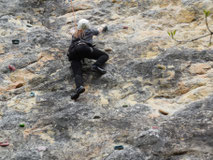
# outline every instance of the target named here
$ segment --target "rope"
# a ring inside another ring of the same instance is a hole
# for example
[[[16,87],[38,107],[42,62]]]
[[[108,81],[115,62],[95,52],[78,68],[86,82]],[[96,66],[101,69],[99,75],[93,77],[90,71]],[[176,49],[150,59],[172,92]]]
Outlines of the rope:
[[[75,30],[77,31],[77,25],[75,13],[73,6],[72,0],[70,0],[71,4],[71,6],[73,14],[75,26]]]

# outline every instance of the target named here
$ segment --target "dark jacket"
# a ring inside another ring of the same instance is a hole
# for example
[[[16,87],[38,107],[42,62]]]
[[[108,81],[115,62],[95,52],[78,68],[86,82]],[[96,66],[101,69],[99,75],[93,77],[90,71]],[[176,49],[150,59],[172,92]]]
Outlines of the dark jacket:
[[[86,31],[85,29],[84,35],[83,37],[77,38],[73,36],[72,37],[71,45],[70,46],[68,52],[70,53],[72,49],[73,49],[75,45],[81,42],[83,42],[89,45],[89,46],[93,46],[93,37],[94,35],[98,35],[99,33],[100,32],[96,29],[87,29]]]
[[[72,37],[71,45],[69,47],[68,53],[67,55],[69,59],[69,61],[70,61],[76,57],[75,52],[75,45],[79,44],[80,43],[86,43],[89,47],[93,47],[94,46],[93,41],[93,37],[94,35],[98,35],[99,33],[100,32],[96,29],[88,29],[86,30],[85,31],[83,37],[77,38],[73,36]]]

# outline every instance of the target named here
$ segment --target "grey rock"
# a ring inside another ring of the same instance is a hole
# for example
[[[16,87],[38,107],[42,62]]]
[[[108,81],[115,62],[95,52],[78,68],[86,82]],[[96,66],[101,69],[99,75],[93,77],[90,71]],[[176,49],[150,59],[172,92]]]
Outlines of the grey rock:
[[[52,1],[48,0],[15,0],[11,1],[5,0],[0,0],[0,51],[0,142],[7,140],[11,145],[0,149],[0,159],[5,160],[77,160],[81,159],[100,160],[178,160],[182,159],[197,160],[213,160],[213,143],[212,108],[213,100],[212,96],[208,96],[198,101],[180,105],[180,109],[172,115],[164,116],[155,116],[158,107],[164,107],[163,103],[156,108],[147,103],[148,100],[171,100],[175,101],[179,98],[175,91],[183,80],[197,78],[199,74],[193,77],[189,72],[189,66],[197,64],[208,64],[210,68],[204,68],[207,74],[201,87],[206,87],[212,78],[213,50],[197,50],[188,48],[160,46],[167,42],[168,38],[150,35],[141,38],[137,31],[149,32],[157,26],[151,24],[148,28],[142,28],[143,24],[128,24],[129,20],[135,21],[135,16],[143,18],[144,22],[153,21],[163,18],[167,9],[158,7],[168,2],[151,0],[135,1],[128,0],[113,3],[107,0],[83,2],[79,1],[75,4],[78,9],[75,19],[88,18],[94,28],[107,23],[108,31],[94,40],[97,48],[104,50],[109,45],[112,50],[108,53],[110,58],[105,67],[107,73],[101,76],[91,72],[90,68],[94,61],[88,61],[83,66],[83,75],[86,90],[77,101],[73,101],[69,98],[75,87],[73,75],[66,55],[72,37],[67,33],[74,25],[71,4],[63,0]],[[202,10],[211,1],[205,1],[205,5],[197,6],[203,1],[181,0],[182,6],[193,9],[198,16]],[[34,75],[31,79],[26,75],[17,75],[17,83],[20,83],[19,78],[28,81],[21,88],[14,88],[15,82],[10,81],[12,75],[21,72],[25,69]],[[156,57],[144,59],[149,51],[155,50],[159,53]],[[14,73],[8,69],[8,65],[14,65],[17,69]],[[114,146],[119,145],[124,145],[124,150],[114,150]],[[18,39],[21,43],[12,46],[12,39]],[[18,123],[24,123],[26,128],[20,128]],[[161,27],[168,26],[167,22],[162,22]],[[36,97],[30,97],[30,92],[34,92]],[[39,146],[45,146],[44,150],[39,150]],[[85,5],[92,6],[88,9],[84,9]],[[173,73],[172,77],[167,73]],[[116,14],[116,19],[112,18]],[[129,27],[124,30],[124,26]]]
[[[129,159],[134,160],[145,160],[145,159],[142,153],[137,148],[125,147],[125,149],[120,151],[115,151],[108,156],[105,160],[131,160]]]

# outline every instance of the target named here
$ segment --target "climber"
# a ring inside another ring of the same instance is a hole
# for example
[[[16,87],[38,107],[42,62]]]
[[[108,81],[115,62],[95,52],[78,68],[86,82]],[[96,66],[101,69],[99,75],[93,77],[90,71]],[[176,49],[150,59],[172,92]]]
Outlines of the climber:
[[[97,61],[91,66],[91,70],[95,72],[97,72],[101,74],[105,74],[107,72],[102,67],[109,57],[105,52],[101,51],[95,47],[93,43],[93,39],[92,39],[94,35],[98,35],[101,32],[106,32],[107,30],[107,26],[103,27],[98,30],[99,29],[91,29],[89,23],[89,21],[85,19],[81,19],[78,23],[77,26],[77,30],[73,33],[72,37],[72,41],[67,54],[69,61],[71,61],[71,67],[73,71],[75,79],[76,89],[73,95],[71,95],[71,99],[76,100],[79,96],[79,95],[85,91],[85,88],[83,87],[82,68],[82,64],[81,62],[84,58],[93,59]]]

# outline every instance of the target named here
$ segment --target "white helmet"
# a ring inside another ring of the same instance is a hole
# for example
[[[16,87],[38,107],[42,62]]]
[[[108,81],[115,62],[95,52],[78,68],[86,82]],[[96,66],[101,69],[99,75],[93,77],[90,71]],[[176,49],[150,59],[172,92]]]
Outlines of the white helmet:
[[[77,26],[78,30],[82,30],[89,29],[90,28],[89,23],[89,21],[85,19],[80,19],[82,20],[79,20],[78,24],[78,28]]]

